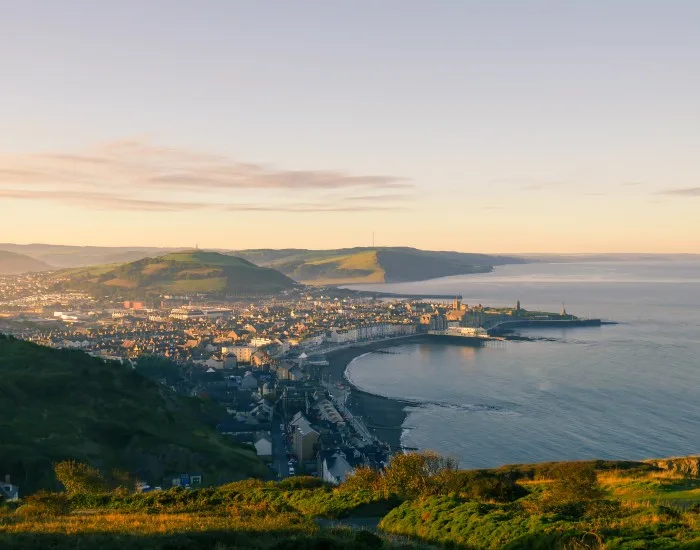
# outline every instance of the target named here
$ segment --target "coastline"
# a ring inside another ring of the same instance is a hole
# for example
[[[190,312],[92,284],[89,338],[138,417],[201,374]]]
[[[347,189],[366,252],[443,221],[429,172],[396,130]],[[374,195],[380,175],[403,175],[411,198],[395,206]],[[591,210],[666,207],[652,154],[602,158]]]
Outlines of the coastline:
[[[350,387],[350,393],[347,403],[348,409],[354,414],[362,417],[367,427],[377,438],[390,446],[392,450],[397,451],[401,449],[401,438],[403,431],[403,424],[408,414],[405,409],[409,406],[416,405],[413,401],[390,398],[366,392],[358,388],[349,380],[345,376],[345,370],[352,360],[365,354],[394,347],[423,341],[424,337],[421,335],[403,339],[370,342],[365,344],[357,344],[343,349],[330,352],[326,355],[329,365],[322,368],[320,372],[323,377],[333,383],[342,382]]]

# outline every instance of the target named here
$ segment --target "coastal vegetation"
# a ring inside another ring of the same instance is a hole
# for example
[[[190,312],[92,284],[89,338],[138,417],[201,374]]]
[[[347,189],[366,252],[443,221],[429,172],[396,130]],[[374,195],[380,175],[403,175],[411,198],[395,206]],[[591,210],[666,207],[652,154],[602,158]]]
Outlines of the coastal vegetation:
[[[196,398],[183,397],[122,364],[94,358],[80,351],[52,349],[0,335],[0,473],[10,475],[25,493],[57,487],[52,464],[69,459],[91,464],[105,472],[122,471],[137,473],[149,479],[157,479],[174,472],[193,471],[204,473],[212,482],[267,475],[267,470],[250,447],[233,444],[215,433],[214,427],[223,412],[214,403]]]
[[[458,470],[454,461],[430,452],[396,455],[383,473],[361,467],[339,487],[330,486],[315,478],[297,477],[278,482],[248,480],[191,490],[181,488],[138,494],[124,488],[108,491],[95,486],[95,471],[72,464],[64,469],[89,482],[83,487],[65,472],[56,476],[69,482],[64,491],[53,493],[42,492],[24,499],[17,505],[5,505],[0,513],[0,543],[6,548],[116,548],[126,543],[135,548],[277,548],[347,548],[582,549],[700,548],[700,479],[697,474],[698,458],[643,462],[594,461],[510,466],[492,470]]]

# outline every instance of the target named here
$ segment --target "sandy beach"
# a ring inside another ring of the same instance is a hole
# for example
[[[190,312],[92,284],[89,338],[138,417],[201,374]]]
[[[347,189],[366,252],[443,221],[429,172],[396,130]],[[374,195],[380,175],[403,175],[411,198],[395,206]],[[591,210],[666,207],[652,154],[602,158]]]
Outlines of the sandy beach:
[[[353,414],[361,416],[368,428],[381,440],[390,445],[392,449],[397,449],[401,446],[402,425],[407,415],[405,408],[414,403],[404,400],[398,400],[372,394],[362,391],[350,384],[351,392],[347,405]],[[334,383],[341,381],[349,383],[344,377],[344,373],[347,366],[354,358],[370,352],[421,341],[421,337],[382,341],[357,345],[325,354],[329,364],[320,371],[324,378]]]

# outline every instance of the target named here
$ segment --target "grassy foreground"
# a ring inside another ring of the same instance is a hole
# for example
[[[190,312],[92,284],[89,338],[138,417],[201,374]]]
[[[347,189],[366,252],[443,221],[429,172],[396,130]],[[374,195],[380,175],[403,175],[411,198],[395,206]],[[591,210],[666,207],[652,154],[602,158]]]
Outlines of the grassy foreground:
[[[400,455],[383,474],[363,469],[339,487],[331,487],[313,478],[291,478],[282,482],[242,481],[219,487],[188,491],[181,488],[139,495],[121,491],[103,494],[45,493],[26,498],[19,506],[5,506],[0,513],[0,547],[5,548],[132,548],[234,549],[357,548],[570,549],[700,549],[700,458],[647,462],[614,462],[560,463],[506,467],[495,470],[459,471],[448,461],[428,455]],[[324,528],[318,518],[340,518],[341,527]],[[353,529],[352,524],[379,525],[375,532]]]

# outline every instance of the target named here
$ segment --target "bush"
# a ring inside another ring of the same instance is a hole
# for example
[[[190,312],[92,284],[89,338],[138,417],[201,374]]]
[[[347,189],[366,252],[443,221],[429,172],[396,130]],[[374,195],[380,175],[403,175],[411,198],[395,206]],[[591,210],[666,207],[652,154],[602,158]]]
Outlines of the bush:
[[[73,494],[80,493],[84,494],[89,493],[103,493],[106,489],[106,483],[101,473],[95,468],[91,466],[80,462],[70,460],[60,462],[54,465],[54,471],[56,478],[63,486],[68,494]]]
[[[522,486],[518,484],[507,474],[499,474],[482,470],[464,471],[449,472],[445,475],[441,476],[439,490],[439,494],[456,494],[468,499],[479,500],[492,500],[500,502],[511,502],[529,494]]]
[[[58,516],[70,513],[70,503],[65,493],[53,493],[41,491],[23,499],[23,505],[18,508],[15,513],[26,516]]]
[[[433,494],[438,493],[442,478],[456,471],[457,464],[454,459],[441,457],[438,453],[430,451],[417,453],[401,454],[393,456],[384,476],[384,491],[387,496],[395,495],[403,499],[415,498],[421,495]]]
[[[341,490],[351,492],[366,490],[381,492],[383,491],[383,481],[381,473],[378,470],[365,466],[358,467],[349,475],[341,486]]]
[[[325,486],[325,482],[319,478],[310,476],[292,476],[294,477],[289,477],[279,482],[279,487],[283,489],[293,490],[296,489],[313,489]]]

